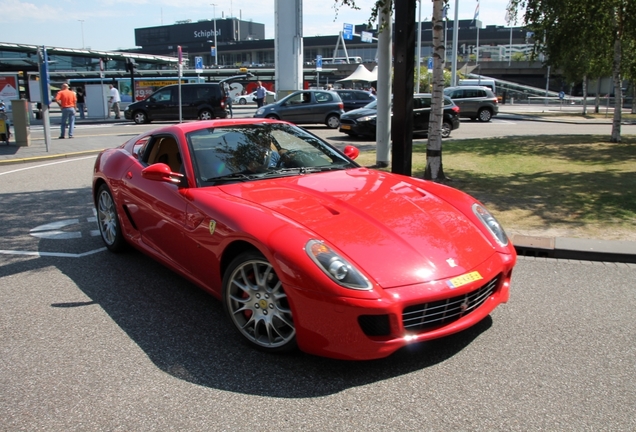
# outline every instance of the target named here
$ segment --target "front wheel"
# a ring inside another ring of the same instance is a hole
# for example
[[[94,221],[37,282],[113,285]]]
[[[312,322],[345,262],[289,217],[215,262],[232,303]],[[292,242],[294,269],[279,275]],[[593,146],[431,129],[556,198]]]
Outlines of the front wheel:
[[[138,111],[133,114],[133,119],[136,124],[142,124],[149,123],[149,120],[147,114],[141,111]]]
[[[288,351],[296,347],[295,334],[295,328],[288,299],[280,281],[272,266],[261,253],[251,251],[239,255],[231,262],[223,278],[223,305],[233,325],[249,344],[258,349],[270,352]]]
[[[478,117],[479,121],[484,122],[488,122],[491,120],[492,116],[492,114],[490,110],[486,108],[482,109],[478,112]]]
[[[451,134],[452,129],[452,125],[451,124],[447,122],[443,122],[442,126],[441,133],[442,138],[448,138]]]
[[[210,110],[204,109],[206,110],[202,110],[199,114],[199,119],[202,120],[210,120],[214,119],[214,115]]]
[[[126,249],[127,245],[122,232],[115,203],[111,192],[106,184],[102,184],[98,190],[96,203],[97,215],[97,220],[101,236],[107,248],[112,252],[120,252]]]
[[[247,104],[247,100],[244,98],[240,98],[239,100],[239,104],[241,105],[245,105]]]
[[[268,114],[265,118],[269,119],[278,120],[279,120],[279,117],[277,115],[273,114]]]
[[[326,122],[327,127],[331,129],[335,129],[339,127],[340,123],[339,116],[332,114],[327,117]]]

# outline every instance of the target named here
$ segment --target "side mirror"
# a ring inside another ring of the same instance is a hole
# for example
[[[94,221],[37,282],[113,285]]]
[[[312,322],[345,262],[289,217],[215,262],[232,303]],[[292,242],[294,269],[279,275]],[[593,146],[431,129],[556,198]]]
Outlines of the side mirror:
[[[353,160],[354,160],[359,156],[360,150],[356,147],[351,145],[347,145],[344,149],[343,151],[346,156]]]
[[[167,182],[175,184],[180,184],[184,176],[179,173],[171,172],[170,167],[163,163],[157,163],[146,167],[148,168],[143,169],[141,173],[143,178],[150,180],[155,181]]]

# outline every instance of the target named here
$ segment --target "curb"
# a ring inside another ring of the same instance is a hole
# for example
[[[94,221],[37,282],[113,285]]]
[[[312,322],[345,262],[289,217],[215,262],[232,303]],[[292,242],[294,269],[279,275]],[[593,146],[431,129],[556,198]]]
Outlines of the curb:
[[[597,240],[573,238],[558,238],[536,237],[520,235],[512,235],[511,240],[516,250],[518,255],[546,258],[555,258],[588,261],[615,262],[636,264],[636,242],[628,241],[619,241]]]

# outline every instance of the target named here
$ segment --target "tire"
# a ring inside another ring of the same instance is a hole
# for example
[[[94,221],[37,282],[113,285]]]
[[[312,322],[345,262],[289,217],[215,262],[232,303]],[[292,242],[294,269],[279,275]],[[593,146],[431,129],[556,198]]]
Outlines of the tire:
[[[447,138],[451,135],[452,127],[451,123],[445,122],[443,122],[441,130],[441,134],[442,138]]]
[[[136,124],[143,124],[148,123],[150,122],[148,117],[146,113],[142,111],[137,111],[133,113],[133,119]]]
[[[203,109],[205,110],[200,111],[198,118],[201,120],[211,120],[215,118],[213,112],[207,109]]]
[[[101,237],[109,251],[117,253],[123,251],[128,247],[122,232],[120,222],[118,217],[116,205],[111,192],[106,184],[102,184],[98,190],[96,201],[97,221]]]
[[[480,122],[488,122],[490,121],[492,117],[492,113],[489,109],[485,108],[483,108],[478,111],[478,118]]]
[[[279,117],[277,115],[273,114],[268,114],[265,118],[269,119],[278,120],[279,120]]]
[[[245,105],[247,104],[247,100],[244,98],[240,98],[238,103],[240,104],[238,105]]]
[[[330,114],[326,119],[325,125],[326,124],[328,128],[333,129],[337,129],[340,125],[339,116],[334,114]]]
[[[277,352],[288,351],[296,348],[295,329],[288,300],[281,283],[273,268],[263,255],[257,252],[249,251],[237,256],[230,264],[223,277],[223,304],[226,312],[235,328],[252,347],[268,352]]]

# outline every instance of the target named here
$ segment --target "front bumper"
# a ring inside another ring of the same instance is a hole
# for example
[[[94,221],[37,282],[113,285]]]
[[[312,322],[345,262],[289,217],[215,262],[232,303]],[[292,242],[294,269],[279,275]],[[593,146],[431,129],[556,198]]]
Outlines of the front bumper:
[[[489,260],[475,269],[484,278],[464,285],[456,289],[450,289],[446,280],[386,290],[381,299],[364,299],[327,296],[298,288],[286,288],[293,303],[293,311],[297,335],[297,343],[301,350],[315,355],[350,360],[368,360],[386,357],[404,346],[450,335],[474,326],[490,314],[499,304],[507,302],[509,298],[510,279],[516,256],[497,253]],[[448,318],[437,319],[440,315],[431,319],[431,314],[446,313]]]

